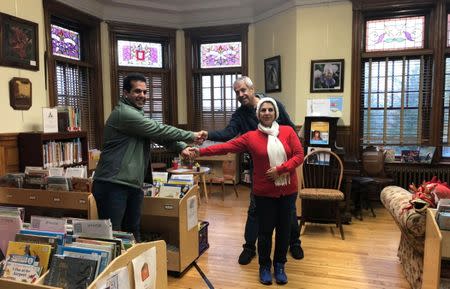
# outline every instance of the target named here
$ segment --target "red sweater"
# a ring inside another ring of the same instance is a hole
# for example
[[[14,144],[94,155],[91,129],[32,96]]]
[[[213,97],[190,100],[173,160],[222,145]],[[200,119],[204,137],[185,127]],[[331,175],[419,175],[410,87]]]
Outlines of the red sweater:
[[[290,184],[283,186],[275,186],[274,181],[270,180],[265,174],[270,167],[270,164],[267,149],[268,135],[258,130],[250,131],[239,137],[222,144],[215,145],[200,149],[200,155],[204,156],[213,155],[219,155],[229,153],[249,152],[252,156],[253,162],[253,193],[258,196],[277,197],[293,194],[298,191],[298,182],[295,168],[299,166],[303,161],[304,156],[303,149],[297,136],[293,129],[288,126],[284,126],[280,125],[278,137],[284,147],[287,157],[287,161],[276,168],[279,174],[290,172]]]

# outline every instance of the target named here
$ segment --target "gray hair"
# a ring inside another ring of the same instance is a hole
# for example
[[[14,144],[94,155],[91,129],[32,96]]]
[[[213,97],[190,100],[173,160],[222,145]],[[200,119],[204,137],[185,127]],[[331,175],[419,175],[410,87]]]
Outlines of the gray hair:
[[[238,83],[239,83],[243,82],[249,89],[255,88],[254,87],[252,80],[247,76],[240,76],[242,77],[238,77],[235,81],[234,80],[233,87]]]

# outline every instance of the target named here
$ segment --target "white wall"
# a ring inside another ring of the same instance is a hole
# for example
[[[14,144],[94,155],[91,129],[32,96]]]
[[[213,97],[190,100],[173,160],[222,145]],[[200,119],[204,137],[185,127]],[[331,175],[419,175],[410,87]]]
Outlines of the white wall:
[[[31,21],[38,24],[39,34],[39,71],[35,71],[1,66],[0,69],[0,126],[0,133],[16,132],[38,130],[42,130],[42,107],[48,106],[48,94],[45,88],[44,57],[45,46],[44,27],[44,18],[42,1],[30,0],[4,0],[0,2],[0,12]],[[28,78],[32,84],[32,105],[30,109],[25,111],[15,110],[10,106],[9,99],[9,81],[14,77]]]
[[[264,59],[277,55],[281,56],[282,91],[278,93],[270,93],[282,100],[295,124],[302,124],[306,111],[306,102],[308,98],[313,98],[342,95],[344,99],[344,107],[343,124],[350,125],[350,104],[351,50],[352,8],[350,1],[320,6],[302,6],[285,11],[250,25],[248,37],[249,43],[249,70],[248,75],[254,80],[257,91],[264,92]],[[41,108],[48,105],[48,93],[45,88],[44,57],[45,46],[43,5],[41,0],[2,0],[0,4],[0,11],[8,14],[35,22],[39,24],[39,48],[40,70],[36,72],[22,69],[0,67],[0,105],[0,133],[9,132],[18,132],[42,129]],[[310,61],[316,59],[333,59],[337,58],[345,58],[344,93],[313,94],[309,93],[310,73]],[[185,124],[187,120],[185,66],[185,51],[184,34],[182,30],[178,30],[176,36],[177,83],[178,107],[178,119],[180,124]],[[8,82],[13,77],[20,77],[29,78],[33,87],[33,98],[32,107],[27,111],[15,111],[9,105],[9,95]],[[101,29],[104,116],[106,120],[111,111],[111,95],[108,29],[106,24],[102,22]]]

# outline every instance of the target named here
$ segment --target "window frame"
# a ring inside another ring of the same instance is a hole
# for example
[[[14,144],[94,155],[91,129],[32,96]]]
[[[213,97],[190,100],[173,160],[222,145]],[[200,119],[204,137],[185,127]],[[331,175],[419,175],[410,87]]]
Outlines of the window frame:
[[[437,163],[441,161],[441,157],[443,117],[443,99],[445,56],[447,17],[446,0],[429,0],[419,1],[399,0],[394,3],[390,1],[382,1],[378,2],[367,0],[352,0],[353,6],[353,24],[352,53],[352,90],[351,121],[352,125],[351,138],[349,146],[349,151],[354,155],[358,156],[362,149],[362,134],[363,124],[360,122],[362,118],[361,112],[362,98],[361,100],[362,82],[362,63],[365,58],[378,58],[400,56],[404,56],[431,55],[433,63],[432,78],[431,101],[432,105],[429,120],[429,127],[430,133],[428,141],[417,145],[427,146],[436,146]],[[421,14],[426,15],[425,30],[427,34],[425,37],[425,49],[412,49],[388,52],[365,52],[364,47],[365,20],[397,17],[414,16]]]
[[[110,42],[111,84],[111,110],[117,105],[119,99],[122,95],[122,88],[118,86],[118,71],[139,72],[144,74],[153,73],[164,73],[168,75],[166,94],[167,98],[163,98],[163,116],[165,124],[178,125],[178,110],[176,78],[176,58],[175,51],[176,31],[175,29],[138,25],[112,21],[108,21],[109,36]],[[162,43],[163,48],[163,68],[129,67],[118,65],[117,52],[117,41],[123,39],[137,41]]]
[[[196,107],[198,100],[195,99],[195,88],[194,77],[198,77],[204,74],[216,75],[235,74],[248,75],[248,23],[240,24],[221,26],[184,29],[185,38],[186,72],[187,111],[188,123],[189,129],[194,130],[200,129],[197,118],[199,114]],[[234,41],[241,41],[241,67],[210,68],[200,68],[200,45],[208,43],[231,42]]]
[[[95,139],[89,142],[96,144],[98,148],[102,146],[104,125],[103,110],[102,66],[100,42],[100,19],[80,11],[57,1],[53,0],[44,0],[44,17],[46,41],[46,51],[45,55],[46,65],[46,72],[48,73],[47,82],[49,94],[49,105],[52,107],[57,105],[57,97],[58,99],[57,89],[54,84],[56,80],[56,62],[63,62],[67,64],[85,67],[90,70],[89,83],[92,89],[92,93],[95,97],[95,114],[94,126],[91,133],[95,135]],[[64,28],[74,29],[70,25],[75,25],[81,36],[81,60],[76,60],[58,56],[53,56],[52,52],[51,33],[51,26],[53,18],[57,18],[59,22],[65,22]]]

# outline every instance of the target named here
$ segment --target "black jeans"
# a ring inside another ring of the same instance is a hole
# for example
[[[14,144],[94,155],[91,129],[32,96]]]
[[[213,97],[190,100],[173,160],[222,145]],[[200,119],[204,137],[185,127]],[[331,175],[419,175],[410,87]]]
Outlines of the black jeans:
[[[258,236],[258,229],[259,225],[258,222],[258,218],[256,212],[255,196],[251,192],[250,197],[250,201],[244,235],[245,241],[244,248],[256,251],[256,243]],[[289,244],[291,247],[296,246],[301,246],[300,233],[299,224],[298,224],[295,199],[291,205],[290,210],[291,215],[290,228],[290,233]]]
[[[259,262],[260,266],[271,266],[272,264],[270,256],[271,254],[273,229],[276,229],[275,240],[275,247],[273,261],[275,263],[284,263],[287,261],[286,256],[289,244],[291,222],[292,218],[292,207],[296,200],[297,193],[291,195],[283,196],[279,198],[275,198],[255,196],[256,210],[259,223],[258,242],[258,248]]]
[[[142,189],[135,188],[123,185],[99,181],[94,181],[93,186],[93,194],[96,201],[99,219],[110,219],[112,224],[113,230],[117,230],[129,232],[133,234],[137,242],[141,242],[140,233],[141,212],[143,199],[143,193]]]

